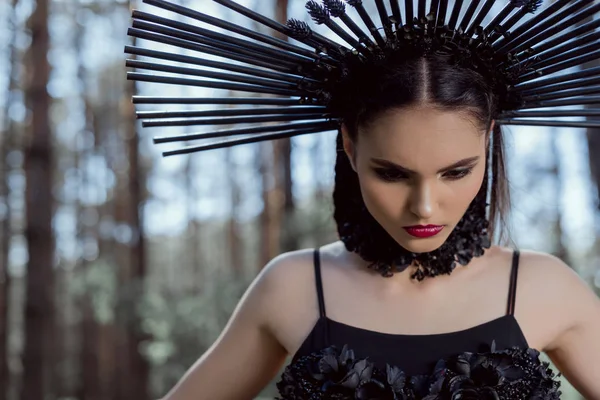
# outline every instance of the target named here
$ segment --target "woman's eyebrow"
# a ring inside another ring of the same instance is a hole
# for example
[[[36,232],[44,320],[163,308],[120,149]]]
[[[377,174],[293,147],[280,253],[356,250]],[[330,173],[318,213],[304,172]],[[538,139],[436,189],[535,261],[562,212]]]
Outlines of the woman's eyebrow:
[[[441,173],[457,168],[472,165],[480,159],[480,156],[476,156],[462,159],[437,171]],[[416,174],[416,172],[409,169],[398,164],[392,162],[388,160],[376,158],[371,158],[371,162],[372,162],[381,166],[393,168],[405,173],[410,174]]]

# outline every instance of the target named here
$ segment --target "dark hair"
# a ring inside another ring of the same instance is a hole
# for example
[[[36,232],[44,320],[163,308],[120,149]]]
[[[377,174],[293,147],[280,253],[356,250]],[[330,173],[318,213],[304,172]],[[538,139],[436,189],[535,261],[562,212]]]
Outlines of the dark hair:
[[[448,55],[438,52],[426,54],[408,54],[402,51],[402,54],[392,55],[382,60],[365,63],[358,62],[347,69],[345,81],[335,89],[332,106],[340,116],[352,140],[357,141],[359,128],[365,128],[381,114],[391,109],[420,105],[426,105],[448,111],[464,112],[480,124],[482,130],[489,131],[493,119],[497,116],[498,98],[492,85],[478,72],[466,66],[457,65]],[[359,213],[367,213],[361,193],[358,178],[343,149],[341,129],[337,138],[337,158],[335,168],[335,186],[333,194],[334,216],[340,237],[346,244],[348,250],[355,251],[365,259],[372,261],[375,256],[390,252],[393,240],[374,218],[358,217]],[[505,164],[503,136],[500,126],[495,125],[492,135],[491,161],[485,151],[492,168],[488,168],[478,197],[485,200],[489,180],[491,179],[491,192],[489,196],[489,239],[494,238],[497,231],[501,232],[497,240],[502,243],[506,238],[506,217],[510,204]],[[352,240],[345,240],[349,231],[353,234]],[[357,226],[366,224],[375,226]],[[373,235],[382,236],[376,239]]]

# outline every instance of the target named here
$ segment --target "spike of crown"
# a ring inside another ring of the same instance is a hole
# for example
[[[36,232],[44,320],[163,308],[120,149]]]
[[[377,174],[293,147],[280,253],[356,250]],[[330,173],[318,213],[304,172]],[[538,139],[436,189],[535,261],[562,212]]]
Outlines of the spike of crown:
[[[529,0],[523,7],[528,11],[526,12],[532,13],[536,12],[539,7],[543,4],[543,0]]]
[[[362,0],[347,0],[347,2],[350,6],[354,7],[358,7],[358,6],[362,5]]]
[[[522,8],[531,13],[535,12],[541,6],[543,2],[543,0],[511,0],[511,4],[512,6]]]
[[[329,21],[330,17],[329,13],[324,7],[313,0],[311,0],[306,3],[306,6],[305,6],[314,22],[318,24],[324,24]]]
[[[339,17],[345,13],[345,4],[340,0],[323,0],[326,9],[330,14],[332,16],[336,18],[338,18]]]
[[[306,22],[295,19],[289,19],[286,24],[287,27],[290,31],[289,35],[296,38],[303,39],[309,39],[312,35],[312,31],[309,26]]]

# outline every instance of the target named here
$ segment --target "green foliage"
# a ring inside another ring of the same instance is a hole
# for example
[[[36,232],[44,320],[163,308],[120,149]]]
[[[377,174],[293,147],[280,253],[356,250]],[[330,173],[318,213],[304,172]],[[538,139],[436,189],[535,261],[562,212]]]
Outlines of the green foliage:
[[[95,261],[80,268],[70,283],[70,293],[77,298],[81,298],[86,295],[91,299],[95,320],[101,324],[108,324],[114,322],[117,297],[117,278],[114,265],[108,263],[100,258]]]
[[[146,291],[140,310],[143,330],[154,338],[142,349],[152,366],[152,393],[156,396],[161,396],[177,383],[186,371],[214,342],[221,332],[245,289],[251,282],[235,280],[228,273],[212,273],[209,285],[199,293],[175,293],[153,288]]]

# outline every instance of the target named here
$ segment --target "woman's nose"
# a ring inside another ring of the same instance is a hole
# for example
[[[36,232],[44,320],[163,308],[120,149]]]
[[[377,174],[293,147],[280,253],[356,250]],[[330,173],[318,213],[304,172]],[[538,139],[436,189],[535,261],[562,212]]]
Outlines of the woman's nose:
[[[434,216],[434,194],[432,185],[426,182],[421,182],[414,187],[411,198],[410,211],[421,220],[428,220]]]

